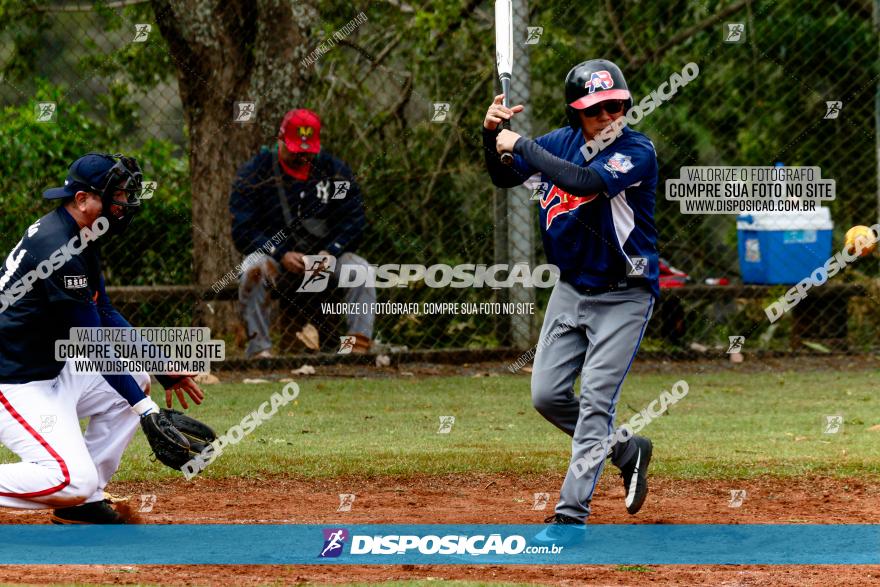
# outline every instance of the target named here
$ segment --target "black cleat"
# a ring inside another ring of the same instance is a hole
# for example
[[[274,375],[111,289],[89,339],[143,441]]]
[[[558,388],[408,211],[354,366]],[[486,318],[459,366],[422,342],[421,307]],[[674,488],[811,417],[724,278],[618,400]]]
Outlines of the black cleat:
[[[652,442],[646,437],[634,436],[632,440],[636,447],[636,453],[630,461],[620,469],[625,491],[625,502],[628,513],[634,515],[640,510],[646,498],[648,492],[647,473],[652,454]]]
[[[113,508],[109,500],[102,500],[102,501],[87,503],[71,507],[55,509],[51,518],[51,522],[58,525],[79,524],[126,524],[126,521],[115,508]]]

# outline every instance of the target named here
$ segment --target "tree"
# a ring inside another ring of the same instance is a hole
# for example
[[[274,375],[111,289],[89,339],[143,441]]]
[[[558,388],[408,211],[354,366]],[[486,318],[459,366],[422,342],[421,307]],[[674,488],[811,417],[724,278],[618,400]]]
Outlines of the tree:
[[[259,146],[275,139],[283,113],[301,97],[308,73],[299,66],[307,51],[307,33],[318,16],[308,5],[268,0],[235,0],[218,3],[207,0],[152,0],[157,25],[168,45],[175,67],[190,140],[189,158],[192,192],[192,220],[195,284],[211,284],[235,266],[240,259],[232,244],[228,208],[229,188],[237,167],[254,155]],[[233,117],[236,102],[255,102],[256,114],[253,123],[234,122]]]

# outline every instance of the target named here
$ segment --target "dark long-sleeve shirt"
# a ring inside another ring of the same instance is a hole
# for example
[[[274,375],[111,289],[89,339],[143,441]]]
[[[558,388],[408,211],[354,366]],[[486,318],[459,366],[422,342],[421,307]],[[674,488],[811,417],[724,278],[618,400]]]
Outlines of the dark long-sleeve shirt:
[[[0,383],[25,383],[56,378],[64,366],[64,361],[55,361],[55,340],[68,340],[70,328],[128,326],[127,322],[112,305],[106,294],[97,243],[107,236],[98,236],[96,241],[83,244],[82,231],[65,208],[59,207],[34,223],[10,254],[0,278]],[[132,405],[147,397],[130,374],[104,374],[106,381]],[[47,276],[40,277],[39,265],[48,262],[55,269]]]
[[[495,185],[502,188],[508,188],[520,185],[532,175],[540,170],[560,188],[575,196],[585,196],[606,191],[605,182],[599,174],[590,168],[576,165],[552,154],[531,139],[522,136],[516,141],[513,152],[523,158],[527,166],[514,167],[502,164],[495,148],[495,141],[500,130],[491,131],[483,127],[483,141],[486,152],[486,160],[487,168]]]
[[[355,250],[361,240],[366,223],[366,219],[362,194],[352,172],[344,162],[323,151],[317,155],[307,180],[298,180],[286,174],[280,167],[274,147],[264,149],[240,168],[232,186],[229,205],[232,216],[232,235],[237,250],[246,255],[261,249],[279,261],[289,250],[312,255],[324,250],[338,257],[342,252]],[[276,177],[282,182],[280,195]],[[285,202],[290,222],[285,213]]]

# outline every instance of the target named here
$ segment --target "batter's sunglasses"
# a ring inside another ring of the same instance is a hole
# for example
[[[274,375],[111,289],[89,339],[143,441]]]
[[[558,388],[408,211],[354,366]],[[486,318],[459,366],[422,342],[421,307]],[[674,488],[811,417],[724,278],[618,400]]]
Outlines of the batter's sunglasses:
[[[616,114],[622,111],[625,107],[625,100],[606,100],[580,110],[586,117],[597,117],[603,109],[610,114]]]

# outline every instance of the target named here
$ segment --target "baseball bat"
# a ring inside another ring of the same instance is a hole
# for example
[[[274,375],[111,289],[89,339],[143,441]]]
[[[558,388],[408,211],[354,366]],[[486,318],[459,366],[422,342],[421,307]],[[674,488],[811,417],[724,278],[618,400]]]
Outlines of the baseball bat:
[[[496,65],[504,96],[503,103],[504,107],[509,107],[509,94],[513,62],[512,13],[512,0],[495,0]],[[501,153],[501,162],[510,166],[513,162],[513,155],[509,152]],[[502,128],[509,128],[509,121],[502,122]]]

